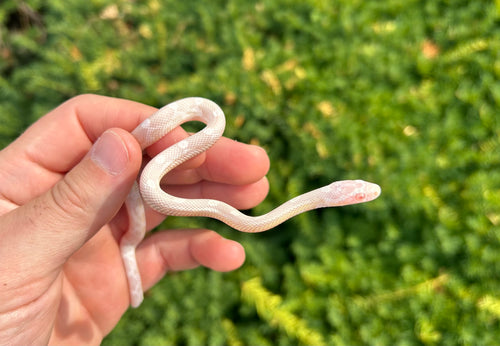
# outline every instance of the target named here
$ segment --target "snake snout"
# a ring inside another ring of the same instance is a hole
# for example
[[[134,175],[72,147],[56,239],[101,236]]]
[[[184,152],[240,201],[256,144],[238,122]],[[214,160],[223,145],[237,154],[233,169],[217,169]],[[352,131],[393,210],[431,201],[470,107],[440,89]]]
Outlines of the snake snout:
[[[364,185],[363,188],[364,191],[358,193],[355,197],[358,201],[363,202],[365,202],[373,200],[377,198],[381,193],[381,189],[379,185],[372,183],[362,181]]]

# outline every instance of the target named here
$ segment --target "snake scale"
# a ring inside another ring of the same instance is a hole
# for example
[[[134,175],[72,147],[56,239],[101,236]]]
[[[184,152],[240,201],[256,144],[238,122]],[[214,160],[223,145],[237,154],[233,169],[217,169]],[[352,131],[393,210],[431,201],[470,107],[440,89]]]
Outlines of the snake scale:
[[[218,105],[206,98],[192,97],[175,101],[163,107],[142,122],[132,133],[141,145],[143,150],[183,123],[190,121],[201,121],[207,125],[203,129],[169,147],[150,160],[140,175],[140,182],[134,184],[125,202],[129,215],[129,227],[119,243],[129,286],[131,305],[136,308],[143,301],[143,289],[135,255],[136,246],[143,240],[146,230],[145,203],[155,210],[165,215],[184,216],[203,216],[217,219],[240,231],[253,233],[265,231],[300,213],[318,208],[342,206],[370,201],[378,197],[381,191],[378,185],[360,180],[352,180],[338,181],[296,197],[288,201],[266,214],[254,217],[246,215],[224,202],[210,199],[184,199],[167,194],[160,186],[160,180],[170,171],[184,162],[207,150],[221,137],[225,127],[224,113]]]

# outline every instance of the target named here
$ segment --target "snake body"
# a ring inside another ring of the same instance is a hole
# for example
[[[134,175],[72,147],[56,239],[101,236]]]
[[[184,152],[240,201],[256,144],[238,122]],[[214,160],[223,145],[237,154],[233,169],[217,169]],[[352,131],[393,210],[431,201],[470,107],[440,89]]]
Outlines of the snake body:
[[[144,203],[164,215],[185,216],[203,216],[217,219],[242,232],[262,232],[274,227],[299,213],[318,208],[340,206],[370,201],[378,197],[381,191],[378,185],[360,180],[352,180],[338,181],[301,195],[290,200],[264,215],[252,217],[244,214],[233,207],[221,201],[209,199],[184,199],[167,194],[160,186],[160,180],[175,167],[207,150],[221,137],[225,127],[224,113],[216,103],[203,98],[193,97],[178,100],[163,107],[141,123],[132,133],[144,149],[157,141],[178,126],[188,121],[201,121],[207,125],[202,130],[169,147],[154,157],[144,168],[141,174],[139,184],[135,183],[127,197],[126,204],[129,214],[129,228],[120,241],[120,249],[129,285],[131,304],[135,308],[143,301],[143,293],[140,275],[135,256],[135,248],[144,238],[146,227]]]

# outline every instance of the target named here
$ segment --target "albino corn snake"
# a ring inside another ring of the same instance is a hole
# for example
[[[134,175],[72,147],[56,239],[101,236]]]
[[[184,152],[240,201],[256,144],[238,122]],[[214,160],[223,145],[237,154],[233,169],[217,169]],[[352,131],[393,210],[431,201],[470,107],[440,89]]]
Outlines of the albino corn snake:
[[[140,176],[140,184],[135,183],[128,196],[126,202],[129,215],[129,228],[120,241],[120,248],[129,285],[131,304],[135,308],[143,301],[143,293],[140,275],[135,256],[135,248],[144,238],[146,226],[144,203],[164,215],[187,216],[203,216],[217,219],[242,232],[263,232],[300,213],[317,208],[340,206],[370,201],[378,197],[381,191],[378,185],[360,180],[351,180],[339,181],[301,195],[290,200],[266,214],[254,217],[245,215],[226,203],[217,200],[205,199],[187,199],[171,196],[161,189],[160,180],[170,171],[182,163],[207,150],[221,137],[225,127],[224,114],[217,104],[207,99],[194,97],[178,100],[163,107],[141,123],[132,133],[144,149],[157,141],[178,126],[188,121],[201,121],[207,125],[202,130],[169,147],[154,157],[144,168]]]

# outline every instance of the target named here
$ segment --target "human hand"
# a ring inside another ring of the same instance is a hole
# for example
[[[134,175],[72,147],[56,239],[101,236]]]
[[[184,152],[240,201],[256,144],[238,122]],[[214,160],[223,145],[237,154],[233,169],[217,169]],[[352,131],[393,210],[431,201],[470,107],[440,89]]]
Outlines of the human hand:
[[[156,110],[152,107],[129,101],[93,95],[84,95],[72,99],[55,109],[35,123],[13,143],[0,152],[0,344],[98,344],[113,328],[129,305],[128,287],[119,249],[119,239],[127,229],[128,219],[123,203],[141,166],[142,154],[138,143],[129,132]],[[266,175],[269,165],[268,157],[261,148],[221,138],[209,151],[187,162],[167,176],[165,190],[174,195],[189,198],[210,198],[222,200],[240,209],[250,208],[262,201],[268,190]],[[149,289],[168,271],[186,270],[202,265],[218,271],[230,271],[242,265],[245,255],[241,245],[207,230],[177,230],[157,232],[145,239],[137,249],[137,258],[144,289]],[[147,156],[151,156],[188,135],[180,127],[147,149]],[[148,230],[157,226],[165,217],[147,209]]]

